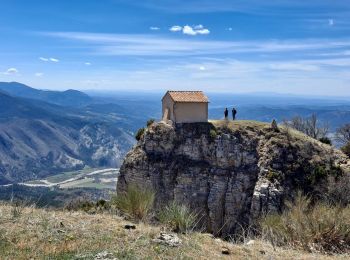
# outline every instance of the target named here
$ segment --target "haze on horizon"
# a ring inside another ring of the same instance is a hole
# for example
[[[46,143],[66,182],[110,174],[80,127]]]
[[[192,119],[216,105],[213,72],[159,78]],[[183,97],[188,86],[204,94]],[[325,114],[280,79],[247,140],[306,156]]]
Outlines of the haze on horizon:
[[[65,89],[123,91],[162,91],[168,89],[199,89],[212,92],[262,92],[289,93],[297,95],[310,95],[349,96],[350,68],[350,3],[346,0],[333,1],[329,0],[316,1],[286,0],[276,1],[242,0],[233,1],[227,0],[198,0],[130,1],[124,0],[86,1],[3,0],[0,4],[0,81],[18,81],[37,88],[61,90]]]

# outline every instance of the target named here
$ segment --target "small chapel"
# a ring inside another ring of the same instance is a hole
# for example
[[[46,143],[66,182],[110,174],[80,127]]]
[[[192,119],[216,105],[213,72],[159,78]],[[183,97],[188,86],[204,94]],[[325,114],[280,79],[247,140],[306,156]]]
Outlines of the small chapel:
[[[166,122],[170,121],[174,123],[185,123],[208,122],[208,107],[209,101],[207,96],[201,91],[167,91],[162,100],[162,120]]]

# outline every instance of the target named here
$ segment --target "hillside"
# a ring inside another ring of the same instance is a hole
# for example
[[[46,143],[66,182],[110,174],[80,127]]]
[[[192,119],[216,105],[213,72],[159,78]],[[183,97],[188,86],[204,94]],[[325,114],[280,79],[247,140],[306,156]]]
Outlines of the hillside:
[[[132,224],[117,215],[108,213],[90,214],[79,212],[72,212],[42,209],[38,209],[31,207],[0,205],[0,245],[1,259],[114,259],[347,259],[347,255],[328,256],[315,253],[311,254],[294,250],[279,248],[274,248],[265,241],[251,241],[245,244],[235,244],[215,238],[208,234],[200,233],[192,233],[185,235],[178,235],[181,240],[181,245],[174,247],[153,241],[162,232],[167,232],[164,227],[141,224],[136,224],[136,229],[126,229],[125,225]],[[222,254],[223,250],[229,253],[229,255]]]
[[[12,96],[17,97],[39,100],[59,105],[65,106],[78,107],[86,105],[92,103],[92,98],[86,94],[82,92],[75,90],[57,91],[39,90],[17,82],[0,82],[0,91],[7,93]]]
[[[200,213],[203,228],[209,232],[226,237],[234,234],[243,226],[251,225],[265,212],[279,212],[283,210],[284,201],[292,199],[298,190],[324,197],[329,177],[337,179],[341,176],[350,174],[350,160],[340,151],[328,145],[322,143],[294,130],[286,128],[274,129],[270,124],[253,121],[229,121],[221,120],[208,123],[178,124],[174,127],[161,122],[153,124],[147,128],[143,136],[133,150],[128,153],[120,171],[117,187],[118,193],[125,192],[129,184],[141,187],[148,187],[156,192],[156,207],[159,208],[173,201],[190,206],[192,210]]]
[[[99,119],[90,118],[84,114],[71,109],[44,102],[14,97],[4,93],[0,93],[0,185],[15,182],[38,178],[57,172],[84,168],[85,166],[94,167],[118,167],[126,152],[132,145],[134,141],[131,135],[117,125],[109,123]]]

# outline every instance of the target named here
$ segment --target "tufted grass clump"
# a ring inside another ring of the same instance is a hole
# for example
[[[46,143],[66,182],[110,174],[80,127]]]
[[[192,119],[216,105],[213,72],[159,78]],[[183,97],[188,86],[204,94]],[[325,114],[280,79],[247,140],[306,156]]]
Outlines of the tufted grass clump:
[[[196,227],[198,215],[192,212],[189,208],[184,205],[177,204],[176,202],[172,202],[161,210],[158,216],[160,222],[164,224],[169,226],[174,232],[183,233],[188,233],[192,231]]]
[[[126,192],[122,194],[119,194],[112,198],[112,202],[116,207],[118,209],[123,213],[128,216],[136,220],[146,220],[150,215],[153,205],[155,197],[155,193],[150,189],[146,188],[142,188],[135,185],[129,185]]]
[[[282,214],[270,214],[261,219],[262,234],[274,245],[281,246],[291,246],[295,248],[310,251],[316,251],[330,253],[338,253],[349,252],[350,248],[350,221],[349,217],[350,211],[350,207],[344,207],[331,205],[319,202],[312,206],[310,197],[302,196],[300,192],[293,203],[288,203],[287,208]]]

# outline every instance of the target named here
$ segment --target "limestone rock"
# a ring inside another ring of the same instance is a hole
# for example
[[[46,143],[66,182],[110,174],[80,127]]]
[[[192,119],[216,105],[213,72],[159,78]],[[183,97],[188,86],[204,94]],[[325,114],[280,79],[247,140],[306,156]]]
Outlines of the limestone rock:
[[[252,224],[263,213],[281,211],[284,201],[291,198],[301,186],[307,191],[313,189],[309,181],[309,176],[316,167],[331,168],[335,165],[346,171],[350,171],[350,163],[344,154],[330,146],[325,145],[298,132],[274,131],[269,124],[248,121],[220,122],[212,123],[179,124],[174,127],[163,123],[156,123],[147,128],[144,135],[132,151],[128,153],[121,168],[117,186],[117,193],[125,191],[129,184],[135,184],[141,187],[150,187],[156,192],[155,201],[155,207],[159,208],[173,201],[187,205],[200,216],[201,224],[207,231],[215,235],[226,236],[233,234],[243,226]],[[215,139],[210,137],[210,131],[218,133]]]
[[[158,243],[169,246],[174,247],[180,246],[182,242],[180,238],[175,234],[165,233],[166,232],[161,232],[157,237],[157,238],[152,240],[153,242]]]

